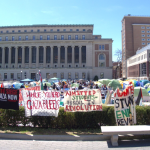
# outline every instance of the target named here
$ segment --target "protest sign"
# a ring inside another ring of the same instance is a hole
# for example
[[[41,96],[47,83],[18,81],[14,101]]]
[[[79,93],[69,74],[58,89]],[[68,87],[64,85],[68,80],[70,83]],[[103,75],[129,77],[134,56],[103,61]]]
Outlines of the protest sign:
[[[57,117],[58,115],[59,109],[60,97],[60,93],[57,91],[32,91],[22,90],[23,97],[24,101],[25,111],[25,116],[53,116]]]
[[[131,85],[130,85],[123,91],[121,91],[118,89],[117,88],[114,94],[114,99],[115,97],[114,104],[114,108],[116,120],[116,123],[118,126],[123,125],[127,125],[136,124],[136,114],[135,109],[134,92],[134,87]]]
[[[96,89],[91,89],[93,90],[88,89],[90,90],[79,90],[75,91],[71,90],[66,92],[64,96],[64,110],[70,112],[80,112],[97,111],[102,111],[102,105],[101,94],[100,90]]]
[[[10,109],[19,110],[19,90],[13,89],[4,88],[0,88],[0,108],[5,109]]]

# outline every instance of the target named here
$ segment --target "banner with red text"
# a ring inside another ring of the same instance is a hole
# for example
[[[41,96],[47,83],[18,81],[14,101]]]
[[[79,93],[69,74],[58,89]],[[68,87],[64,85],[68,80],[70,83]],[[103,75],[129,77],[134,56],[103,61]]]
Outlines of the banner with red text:
[[[134,89],[133,85],[131,85],[127,86],[123,91],[121,91],[118,89],[117,88],[114,94],[114,109],[115,113],[116,123],[118,126],[125,125],[123,126],[136,124],[136,113],[135,108],[134,93]]]
[[[56,91],[32,91],[22,90],[23,97],[24,101],[25,111],[25,116],[53,116],[57,117],[59,112],[60,96],[60,92]]]
[[[73,90],[67,91],[64,95],[64,110],[70,112],[81,112],[98,111],[102,111],[102,105],[101,94],[100,90],[96,89],[89,89],[87,90],[76,90],[78,91]]]
[[[19,110],[19,90],[15,89],[1,88],[0,89],[0,108],[5,109],[10,109]]]

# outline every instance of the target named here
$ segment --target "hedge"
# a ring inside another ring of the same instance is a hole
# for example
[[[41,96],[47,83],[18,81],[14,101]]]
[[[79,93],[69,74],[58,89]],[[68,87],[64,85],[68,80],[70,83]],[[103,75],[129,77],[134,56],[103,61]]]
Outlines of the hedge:
[[[58,117],[54,117],[50,116],[44,117],[39,116],[25,117],[25,114],[24,107],[20,106],[19,110],[10,110],[0,109],[0,126],[6,126],[4,127],[11,126],[17,126],[21,123],[25,126],[26,126],[31,122],[34,126],[35,127],[50,128],[69,129],[74,129],[81,128],[79,129],[87,128],[91,128],[93,129],[100,128],[100,126],[105,125],[109,126],[110,125],[116,125],[115,120],[114,112],[114,108],[113,106],[109,106],[103,105],[103,111],[83,112],[65,112],[62,106],[61,109],[60,107]],[[150,123],[150,107],[146,106],[147,107],[136,106],[137,121],[137,125],[149,125]]]

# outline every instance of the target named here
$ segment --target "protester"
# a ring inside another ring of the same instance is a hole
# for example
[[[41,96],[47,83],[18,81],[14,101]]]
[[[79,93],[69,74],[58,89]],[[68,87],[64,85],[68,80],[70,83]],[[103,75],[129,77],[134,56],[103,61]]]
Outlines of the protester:
[[[44,89],[46,92],[47,90],[47,86],[45,82]]]

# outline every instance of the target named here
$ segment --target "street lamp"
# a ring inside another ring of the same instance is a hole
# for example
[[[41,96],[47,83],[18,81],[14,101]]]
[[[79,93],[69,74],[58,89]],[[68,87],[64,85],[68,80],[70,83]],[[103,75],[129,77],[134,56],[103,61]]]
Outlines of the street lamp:
[[[21,81],[22,79],[22,70],[21,72]]]
[[[38,80],[38,71],[37,73],[37,82]]]

